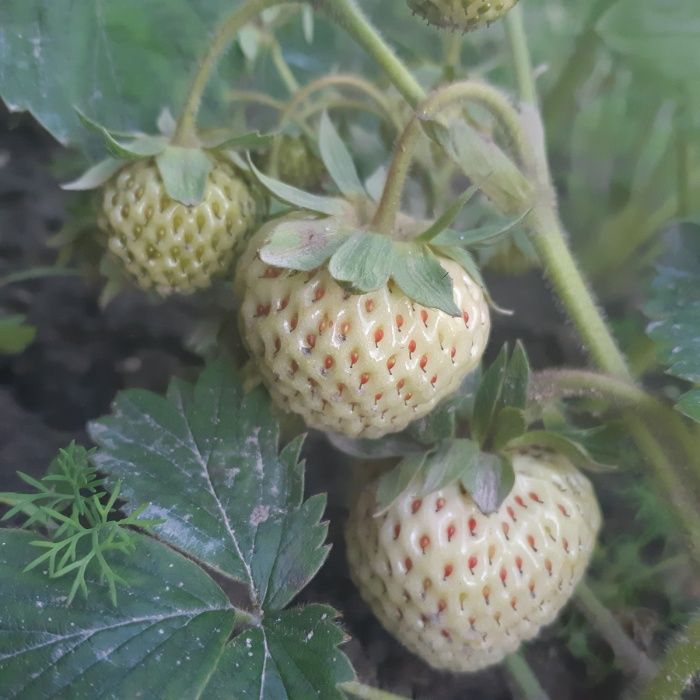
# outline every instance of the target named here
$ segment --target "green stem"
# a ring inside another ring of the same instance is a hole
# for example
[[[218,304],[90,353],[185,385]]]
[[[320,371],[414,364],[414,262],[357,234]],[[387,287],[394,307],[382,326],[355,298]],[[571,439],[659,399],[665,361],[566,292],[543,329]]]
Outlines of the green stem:
[[[269,107],[277,111],[281,111],[285,107],[285,103],[264,93],[246,90],[232,90],[227,93],[228,98],[233,102],[241,102],[258,104]]]
[[[694,618],[686,629],[680,634],[667,651],[656,676],[641,695],[641,700],[679,700],[691,688],[693,679],[700,676],[700,616]]]
[[[173,138],[173,143],[183,146],[192,146],[197,144],[196,129],[196,121],[204,91],[210,75],[221,55],[241,28],[265,9],[282,3],[281,0],[249,0],[242,5],[238,7],[218,26],[211,43],[199,66],[192,83]]]
[[[414,107],[425,98],[425,91],[385,42],[378,32],[360,10],[355,0],[320,0],[320,6],[353,37],[356,42],[383,68],[390,80],[409,103]]]
[[[405,696],[401,696],[393,693],[368,686],[356,681],[352,681],[338,685],[342,690],[361,700],[409,700]]]
[[[519,137],[521,131],[517,113],[502,93],[487,84],[471,81],[463,81],[446,86],[433,92],[417,106],[416,113],[405,128],[397,142],[383,192],[372,223],[372,230],[390,235],[393,230],[396,215],[400,207],[401,198],[414,156],[419,137],[423,132],[423,123],[434,118],[451,105],[468,101],[477,102],[488,109],[506,128],[509,133],[514,135],[517,143],[522,145],[523,139]]]
[[[284,56],[280,44],[272,35],[268,40],[270,45],[270,49],[274,65],[278,73],[290,95],[294,95],[299,89],[299,85]]]
[[[521,7],[517,5],[505,16],[505,23],[511,48],[512,57],[521,100],[529,104],[536,105],[538,100],[531,57],[528,47],[524,26]]]
[[[522,653],[515,653],[505,658],[504,664],[513,681],[519,690],[521,695],[524,700],[549,700],[549,696],[539,683],[539,681]]]
[[[598,599],[588,586],[584,583],[580,583],[576,590],[574,598],[574,603],[590,624],[608,644],[614,653],[620,667],[629,674],[645,679],[651,679],[656,674],[656,666],[633,642],[610,611]]]

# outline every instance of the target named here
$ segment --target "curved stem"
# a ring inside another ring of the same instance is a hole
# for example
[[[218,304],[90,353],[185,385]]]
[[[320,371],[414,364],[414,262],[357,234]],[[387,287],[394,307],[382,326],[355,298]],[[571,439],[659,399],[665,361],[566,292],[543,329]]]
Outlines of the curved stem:
[[[361,683],[356,681],[342,683],[338,686],[345,692],[361,700],[409,700],[405,696],[401,696],[390,692],[381,690]]]
[[[218,26],[211,43],[199,66],[192,83],[173,138],[173,143],[183,146],[191,146],[196,144],[196,121],[204,91],[210,75],[221,55],[241,28],[265,9],[282,3],[281,0],[249,0],[242,5],[238,7]]]
[[[542,687],[527,661],[521,652],[512,654],[505,658],[503,662],[510,676],[520,692],[521,697],[525,700],[549,700],[549,696]]]
[[[243,102],[259,104],[280,111],[285,108],[285,103],[262,92],[243,90],[231,90],[226,94],[232,102]]]
[[[610,646],[621,668],[627,673],[645,679],[652,678],[656,672],[656,666],[633,642],[610,611],[598,599],[588,586],[583,582],[577,587],[574,597],[574,603],[590,624]]]
[[[297,117],[298,122],[305,122],[311,117],[320,112],[333,109],[343,109],[364,112],[374,115],[382,120],[386,120],[387,116],[386,113],[373,105],[363,100],[346,98],[328,99],[328,101],[310,105],[306,110],[298,112]]]
[[[523,144],[522,132],[517,113],[503,94],[489,85],[473,81],[463,81],[440,88],[431,94],[418,105],[416,113],[402,133],[396,146],[380,202],[373,219],[372,228],[378,232],[388,234],[392,232],[396,215],[400,207],[401,199],[405,184],[414,156],[419,136],[423,133],[422,122],[433,119],[444,109],[454,104],[468,101],[477,102],[486,107],[506,128],[516,144]]]
[[[383,68],[390,80],[409,103],[414,107],[425,98],[425,91],[392,50],[383,40],[381,36],[362,13],[355,0],[320,0],[319,4],[332,18],[344,28],[369,55],[374,57],[378,64]]]
[[[281,47],[274,35],[271,35],[268,40],[274,65],[288,92],[293,96],[299,89],[299,85],[289,65],[284,57]]]

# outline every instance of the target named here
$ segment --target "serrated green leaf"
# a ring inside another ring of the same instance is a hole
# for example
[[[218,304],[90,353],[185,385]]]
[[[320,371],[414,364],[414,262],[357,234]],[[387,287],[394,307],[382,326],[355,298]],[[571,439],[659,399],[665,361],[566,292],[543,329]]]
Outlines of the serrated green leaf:
[[[510,158],[493,142],[488,140],[462,119],[456,119],[447,127],[436,122],[431,122],[431,131],[450,157],[461,167],[464,172],[494,203],[503,213],[511,215],[519,214],[530,206],[531,188],[527,180]]]
[[[311,219],[298,217],[281,221],[275,226],[267,241],[261,248],[259,253],[262,260],[270,265],[304,271],[310,271],[325,263],[337,250],[347,238],[346,233],[341,233],[338,219],[331,217],[324,219]]]
[[[687,416],[700,423],[700,389],[695,389],[681,396],[676,404],[676,408]]]
[[[449,274],[440,264],[437,258],[426,245],[414,243],[395,242],[393,248],[394,253],[392,257],[392,277],[396,283],[408,297],[426,307],[439,309],[452,316],[459,317],[461,313],[454,300],[453,282]]]
[[[61,189],[72,191],[81,191],[94,189],[100,186],[106,182],[124,166],[124,160],[113,158],[108,158],[93,166],[76,179],[67,183],[61,185]]]
[[[246,394],[240,377],[221,362],[206,367],[194,386],[174,379],[165,398],[143,390],[122,391],[114,402],[112,415],[90,424],[89,431],[99,448],[93,461],[108,478],[108,483],[123,479],[122,493],[128,504],[123,508],[130,513],[134,503],[149,503],[143,517],[164,519],[154,530],[161,539],[223,575],[247,584],[254,604],[278,605],[286,601],[307,584],[327,554],[321,546],[326,526],[318,524],[318,501],[302,506],[303,466],[297,462],[301,441],[295,440],[278,453],[279,426],[273,418],[268,395],[261,388]],[[293,566],[279,567],[286,550],[298,552]],[[302,552],[286,538],[291,530],[306,547]]]
[[[0,317],[0,353],[17,353],[21,352],[34,340],[37,331],[35,327],[25,323],[26,319],[25,315],[14,315],[10,316]]]
[[[483,446],[490,432],[495,414],[501,398],[508,359],[508,347],[504,345],[495,361],[484,373],[477,391],[474,404],[474,409],[471,424],[471,430],[472,436],[479,444]]]
[[[134,533],[135,550],[127,554],[113,552],[108,562],[129,585],[117,608],[112,606],[105,584],[95,577],[90,580],[90,596],[85,600],[78,598],[70,608],[65,606],[70,583],[62,578],[48,583],[42,570],[22,571],[36,551],[30,546],[31,532],[0,529],[0,600],[5,602],[0,620],[0,676],[3,696],[30,698],[58,697],[85,698],[176,697],[183,700],[198,698],[233,628],[235,613],[225,593],[200,567],[155,539]]]
[[[429,453],[423,452],[406,456],[393,469],[381,475],[378,482],[376,497],[377,509],[374,516],[382,515],[409,486],[421,471]]]
[[[461,478],[461,483],[470,494],[478,507],[485,515],[497,511],[512,489],[515,479],[515,474],[510,459],[502,455],[480,452],[470,463],[469,467]]]
[[[522,410],[526,409],[530,379],[530,367],[528,358],[524,347],[520,340],[517,340],[512,355],[508,362],[505,376],[503,386],[500,405],[504,407],[511,407]]]
[[[573,464],[579,468],[591,471],[604,472],[614,471],[615,467],[596,462],[587,450],[582,444],[562,433],[545,430],[537,430],[528,432],[513,440],[507,445],[508,449],[520,449],[524,447],[540,447],[552,450],[567,457]]]
[[[418,237],[418,240],[426,242],[432,241],[436,244],[440,244],[437,239],[440,239],[459,214],[464,207],[473,197],[478,191],[478,186],[472,186],[461,194],[431,226]],[[447,243],[447,245],[453,245],[453,243]]]
[[[465,231],[457,231],[450,229],[444,230],[432,240],[434,245],[443,246],[463,246],[467,247],[476,246],[490,245],[496,242],[501,238],[509,234],[519,225],[529,213],[529,210],[522,214],[507,221],[486,225]]]
[[[392,273],[392,241],[388,236],[362,231],[355,231],[350,234],[333,254],[328,265],[329,272],[336,280],[349,283],[353,288],[363,292],[373,291],[385,285]]]
[[[213,166],[211,159],[201,150],[197,148],[189,148],[170,145],[161,153],[157,156],[156,161],[166,191],[171,198],[188,206],[195,205],[202,201],[208,176]]]
[[[527,427],[524,410],[510,406],[507,406],[499,411],[496,415],[493,424],[492,435],[492,450],[497,451],[504,447],[507,443],[523,434]]]
[[[332,700],[343,700],[346,696],[336,687],[340,683],[354,679],[355,675],[347,658],[337,647],[346,639],[343,632],[335,623],[336,611],[328,606],[313,604],[303,608],[284,611],[273,617],[266,617],[261,626],[245,630],[227,646],[203,696],[211,700],[229,700],[233,698],[255,698],[259,700],[307,700],[312,697]]]
[[[341,216],[346,210],[346,204],[340,199],[311,194],[266,175],[259,171],[249,157],[248,165],[261,184],[274,196],[284,202],[299,208],[331,216]]]
[[[447,439],[436,450],[428,455],[421,469],[421,474],[423,482],[416,494],[421,497],[446,487],[460,480],[464,474],[472,470],[472,463],[480,453],[479,446],[474,441],[466,439]]]
[[[322,160],[333,180],[343,195],[349,198],[356,196],[367,196],[361,183],[351,155],[347,148],[338,134],[327,113],[325,111],[320,119],[319,146]]]

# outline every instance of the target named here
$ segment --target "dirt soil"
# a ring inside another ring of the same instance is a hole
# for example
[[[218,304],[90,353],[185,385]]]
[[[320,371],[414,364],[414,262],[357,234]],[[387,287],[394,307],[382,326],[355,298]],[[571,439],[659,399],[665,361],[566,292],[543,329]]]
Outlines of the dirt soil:
[[[123,293],[102,312],[98,306],[99,283],[89,283],[80,277],[51,277],[0,288],[0,313],[23,313],[38,330],[37,339],[20,355],[0,356],[0,492],[21,488],[15,470],[41,475],[58,448],[73,439],[87,443],[84,423],[107,412],[116,391],[135,386],[163,392],[171,375],[191,377],[201,361],[183,346],[183,337],[196,321],[191,302],[176,300],[155,304],[138,292]],[[502,669],[465,676],[436,673],[394,641],[375,620],[352,586],[345,563],[342,530],[346,509],[345,498],[350,472],[321,436],[312,436],[307,446],[309,469],[307,485],[310,492],[328,491],[333,551],[321,572],[299,599],[328,602],[339,610],[351,639],[344,647],[363,681],[420,700],[506,700],[517,697]],[[57,254],[45,243],[63,224],[70,195],[61,191],[48,167],[61,149],[31,119],[2,112],[0,122],[0,277],[14,270],[53,263]],[[496,317],[491,349],[499,347],[504,340],[524,339],[534,366],[581,363],[580,348],[537,273],[517,278],[489,279],[491,291],[498,304],[515,309],[514,317]],[[571,656],[552,631],[545,631],[541,638],[527,647],[527,658],[553,700],[581,700],[619,697],[619,679],[612,675],[603,687],[586,684],[584,667]]]

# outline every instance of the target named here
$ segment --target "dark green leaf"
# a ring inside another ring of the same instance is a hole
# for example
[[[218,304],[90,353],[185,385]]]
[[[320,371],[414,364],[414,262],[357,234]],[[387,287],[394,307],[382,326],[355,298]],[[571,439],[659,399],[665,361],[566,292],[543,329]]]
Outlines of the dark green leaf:
[[[342,194],[347,197],[359,196],[367,196],[361,183],[351,156],[347,148],[341,139],[326,112],[323,112],[320,123],[319,146],[322,159],[330,175]]]
[[[303,466],[297,462],[301,441],[295,440],[278,453],[279,426],[272,417],[268,395],[260,389],[245,394],[240,377],[222,363],[207,366],[194,386],[173,379],[166,398],[139,389],[119,393],[111,415],[89,425],[92,440],[100,447],[93,460],[111,481],[122,479],[127,512],[134,507],[130,504],[149,503],[142,516],[163,519],[164,523],[153,528],[161,539],[224,575],[247,584],[254,604],[274,606],[287,602],[315,574],[327,553],[321,545],[325,535],[325,526],[319,524],[319,501],[313,500],[302,507]],[[295,554],[293,565],[286,559],[288,550]],[[289,532],[294,532],[297,543],[289,543]]]
[[[454,437],[456,426],[456,407],[462,399],[461,390],[453,397],[443,402],[422,419],[412,422],[407,433],[424,445],[429,446],[448,438]]]
[[[515,476],[512,464],[508,458],[501,455],[480,452],[470,463],[469,468],[461,477],[461,482],[464,487],[471,495],[476,504],[485,515],[496,511],[511,491],[515,480]]]
[[[198,204],[202,200],[208,176],[213,166],[211,159],[201,150],[197,148],[187,148],[170,145],[155,159],[166,191],[171,198],[189,206]]]
[[[23,351],[34,339],[36,335],[36,329],[35,327],[25,323],[26,318],[23,314],[10,316],[0,317],[0,353],[18,353]]]
[[[508,347],[504,345],[495,361],[484,373],[475,398],[474,409],[471,425],[472,436],[479,444],[483,446],[489,434],[496,411],[500,401],[506,374],[506,370],[508,359]]]
[[[26,531],[0,530],[0,600],[4,601],[0,625],[0,679],[4,697],[41,698],[49,697],[91,698],[176,697],[184,700],[197,698],[214,668],[233,626],[235,614],[226,595],[200,567],[166,546],[150,538],[134,533],[135,551],[128,554],[112,553],[109,563],[130,587],[120,597],[120,607],[112,607],[105,584],[95,577],[90,580],[90,596],[84,600],[79,597],[69,609],[65,604],[70,584],[63,578],[48,583],[42,570],[22,571],[36,551],[29,544],[34,536]]]
[[[460,195],[431,226],[418,237],[418,239],[425,242],[433,241],[437,243],[436,239],[441,238],[444,233],[446,228],[450,226],[459,214],[463,208],[473,197],[478,191],[478,186],[472,186]],[[446,245],[452,245],[451,242]]]
[[[376,496],[377,508],[375,515],[379,515],[388,509],[392,504],[408,487],[420,472],[427,459],[428,453],[423,452],[416,454],[410,455],[401,460],[392,470],[383,474],[379,479]]]
[[[392,277],[396,283],[408,297],[426,307],[439,309],[452,316],[459,317],[461,313],[454,300],[453,282],[449,274],[440,264],[437,258],[426,245],[421,245],[414,243],[394,242],[394,252],[392,259]]]
[[[501,403],[502,407],[512,407],[522,410],[526,408],[530,378],[530,367],[528,358],[524,347],[519,339],[515,345],[512,355],[508,363],[502,390]]]
[[[281,201],[299,208],[331,216],[341,216],[346,210],[346,204],[340,199],[327,197],[311,194],[266,175],[259,171],[249,158],[249,166],[259,181],[270,193]]]
[[[449,439],[444,441],[436,451],[429,454],[421,469],[423,480],[421,487],[417,492],[417,496],[424,496],[446,487],[460,480],[465,473],[469,473],[473,468],[472,464],[479,454],[479,447],[474,441],[466,439]]]
[[[100,162],[90,168],[78,178],[61,186],[65,190],[76,191],[96,189],[106,182],[122,168],[125,164],[124,159],[108,158]]]
[[[373,291],[385,285],[392,271],[392,240],[387,236],[361,231],[357,231],[350,234],[332,256],[328,266],[329,272],[336,280],[349,283],[353,288],[363,292]]]
[[[526,430],[527,426],[524,411],[511,406],[507,406],[499,411],[496,416],[493,424],[492,437],[492,447],[495,452],[502,449],[507,443],[523,434]]]
[[[312,697],[332,700],[342,700],[346,697],[336,686],[355,677],[348,658],[336,648],[345,640],[344,632],[334,623],[337,612],[328,606],[313,604],[304,608],[284,611],[273,617],[265,618],[261,626],[245,630],[227,646],[203,696],[210,700],[230,700],[234,698],[255,698],[259,700],[307,700]]]
[[[304,271],[311,271],[326,262],[346,239],[346,233],[341,233],[338,219],[334,217],[323,219],[314,219],[297,217],[283,220],[276,224],[266,242],[260,250],[260,258],[270,265]]]

